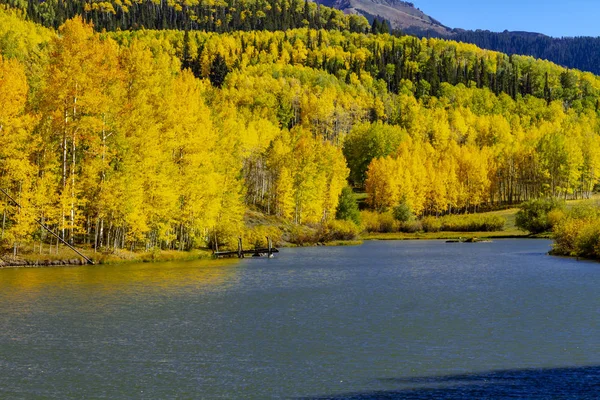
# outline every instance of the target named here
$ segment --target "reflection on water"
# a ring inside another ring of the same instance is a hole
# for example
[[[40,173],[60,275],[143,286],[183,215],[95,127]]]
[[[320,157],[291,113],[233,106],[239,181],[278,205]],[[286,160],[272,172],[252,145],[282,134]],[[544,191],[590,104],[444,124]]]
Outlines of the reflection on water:
[[[285,249],[274,259],[123,265],[88,267],[0,270],[0,398],[358,398],[550,398],[542,389],[553,386],[567,397],[586,398],[589,391],[597,387],[600,361],[600,264],[547,256],[550,241],[506,240],[479,244],[446,244],[442,242],[370,242],[360,247]]]
[[[8,269],[0,271],[0,293],[10,291],[12,296],[21,293],[29,295],[46,290],[63,290],[70,287],[85,286],[90,290],[116,292],[127,290],[149,290],[170,291],[183,288],[198,290],[235,283],[237,260],[203,260],[201,261],[150,263],[70,267],[34,268],[20,268]]]

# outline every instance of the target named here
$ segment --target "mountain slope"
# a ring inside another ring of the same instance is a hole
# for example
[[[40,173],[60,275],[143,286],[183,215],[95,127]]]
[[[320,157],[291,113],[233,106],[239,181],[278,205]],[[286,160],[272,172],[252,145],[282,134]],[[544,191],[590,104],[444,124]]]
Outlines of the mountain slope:
[[[439,37],[474,44],[482,48],[502,52],[509,55],[520,54],[548,60],[568,68],[573,68],[600,74],[600,38],[588,37],[571,37],[555,38],[539,33],[517,31],[492,32],[485,30],[466,30],[458,28],[452,29],[445,26],[437,20],[419,10],[413,3],[397,0],[314,0],[318,3],[341,10],[345,13],[362,15],[372,22],[375,18],[388,21],[392,29],[420,37]]]
[[[450,29],[441,24],[440,22],[427,15],[417,8],[412,3],[399,0],[316,0],[316,2],[323,5],[341,10],[348,14],[358,14],[363,15],[371,21],[375,18],[388,20],[392,29],[405,30],[431,31],[436,34],[446,35],[450,33]]]

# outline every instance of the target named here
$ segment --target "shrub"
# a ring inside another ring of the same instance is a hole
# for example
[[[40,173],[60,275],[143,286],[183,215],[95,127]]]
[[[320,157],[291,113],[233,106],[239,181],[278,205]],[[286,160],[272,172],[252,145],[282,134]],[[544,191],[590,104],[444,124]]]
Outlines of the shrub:
[[[594,221],[594,223],[587,223],[579,232],[576,239],[576,255],[591,258],[600,257],[600,221]]]
[[[402,222],[407,222],[413,219],[414,215],[410,206],[406,204],[403,200],[400,204],[393,209],[393,216],[397,221]]]
[[[336,213],[336,219],[349,221],[353,221],[356,225],[360,225],[361,220],[360,217],[361,217],[360,213],[356,199],[352,190],[349,186],[345,186],[340,195],[339,202]]]
[[[362,224],[364,231],[371,233],[375,233],[379,232],[379,224],[378,213],[370,211],[362,211],[361,214],[361,218]]]
[[[316,231],[305,226],[298,225],[293,227],[289,235],[289,242],[299,246],[310,245],[318,242],[319,238]]]
[[[521,209],[517,214],[516,219],[516,224],[519,228],[530,232],[534,234],[550,231],[553,227],[552,222],[548,217],[549,213],[554,210],[560,210],[564,209],[564,204],[555,199],[538,199],[534,200],[531,200],[522,204]]]
[[[565,219],[566,215],[565,211],[561,209],[554,209],[549,212],[547,216],[549,225],[553,227],[556,227],[559,223]]]
[[[490,232],[503,230],[506,222],[505,218],[497,215],[468,214],[470,215],[452,215],[441,218],[442,227],[442,231],[457,232]]]
[[[386,233],[395,232],[399,230],[400,225],[394,218],[391,213],[380,213],[368,211],[362,211],[361,216],[362,224],[365,231],[371,233]]]
[[[578,219],[586,219],[590,220],[593,219],[600,218],[600,204],[580,204],[570,210],[567,215],[571,218]]]
[[[562,255],[577,255],[577,238],[583,226],[583,221],[578,219],[566,218],[554,227],[554,237],[555,241],[554,248],[554,253]]]
[[[553,234],[555,241],[553,252],[554,254],[571,256],[580,256],[588,258],[596,258],[600,259],[600,206],[583,205],[574,208],[567,213],[563,212],[563,216],[555,226]]]
[[[400,223],[399,229],[401,232],[408,233],[416,233],[422,231],[423,229],[422,223],[419,221],[408,221],[410,222],[406,222]]]
[[[351,221],[334,220],[330,222],[322,227],[319,233],[320,239],[319,241],[323,242],[327,242],[339,240],[354,240],[358,237],[359,233],[359,229],[356,224]]]
[[[440,232],[442,228],[442,223],[440,219],[439,218],[431,217],[426,217],[421,220],[423,230],[426,232]]]
[[[269,237],[274,245],[279,245],[282,237],[282,233],[280,229],[274,226],[259,225],[251,228],[246,229],[243,239],[244,239],[244,247],[267,247],[267,237]]]
[[[398,223],[390,213],[381,213],[383,214],[379,214],[379,218],[380,232],[385,233],[389,233],[393,232],[398,231]]]

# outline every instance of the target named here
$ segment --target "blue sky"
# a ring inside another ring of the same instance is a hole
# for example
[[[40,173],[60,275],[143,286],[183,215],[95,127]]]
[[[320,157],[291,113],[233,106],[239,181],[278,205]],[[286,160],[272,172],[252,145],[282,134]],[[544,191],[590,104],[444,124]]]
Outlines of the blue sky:
[[[409,0],[424,12],[451,28],[478,29],[485,29],[493,31],[514,30],[538,32],[557,37],[566,36],[600,36],[600,0],[451,0]]]

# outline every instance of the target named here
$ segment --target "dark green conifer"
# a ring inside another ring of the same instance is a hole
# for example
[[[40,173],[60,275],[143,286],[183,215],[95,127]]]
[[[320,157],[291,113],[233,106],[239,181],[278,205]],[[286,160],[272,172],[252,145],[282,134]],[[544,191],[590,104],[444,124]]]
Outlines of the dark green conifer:
[[[229,71],[229,69],[224,58],[221,54],[217,54],[217,55],[212,62],[210,70],[209,79],[212,85],[218,88],[221,88]]]

